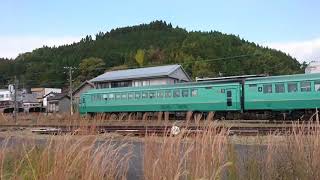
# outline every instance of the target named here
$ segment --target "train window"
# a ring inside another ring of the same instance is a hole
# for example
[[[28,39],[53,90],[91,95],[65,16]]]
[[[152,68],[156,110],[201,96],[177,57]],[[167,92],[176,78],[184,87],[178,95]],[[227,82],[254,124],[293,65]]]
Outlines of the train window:
[[[297,92],[298,89],[297,84],[298,83],[292,82],[290,83],[288,83],[288,92]]]
[[[307,92],[311,91],[311,82],[309,81],[304,81],[300,83],[301,87],[301,92]]]
[[[282,84],[275,84],[275,92],[278,93],[284,93],[285,91],[285,87],[284,83],[280,83]]]
[[[159,97],[157,98],[162,98],[164,95],[163,91],[158,91],[157,96]]]
[[[96,97],[96,101],[101,101],[102,99],[102,95],[101,94],[97,94]]]
[[[191,96],[194,97],[198,95],[198,89],[192,89],[191,92]]]
[[[272,93],[272,84],[264,84],[263,87],[263,93]]]
[[[140,99],[141,95],[140,92],[136,92],[135,95],[135,99]]]
[[[188,97],[189,94],[188,89],[183,89],[182,92],[182,97]]]
[[[127,93],[123,93],[121,96],[122,99],[127,99]]]
[[[175,89],[173,92],[173,97],[180,97],[180,90],[179,89]]]
[[[109,98],[110,100],[114,99],[114,94],[112,93],[109,94]]]
[[[314,83],[315,91],[319,92],[320,90],[320,81],[315,81]]]
[[[148,97],[148,93],[147,92],[143,92],[142,94],[142,98],[144,98],[144,99]]]
[[[108,100],[108,94],[103,94],[103,99]]]
[[[116,94],[116,98],[117,100],[121,99],[121,94]]]
[[[156,93],[154,91],[150,91],[152,92],[149,92],[149,98],[152,99],[156,97]]]
[[[165,97],[171,97],[172,95],[171,96],[171,92],[172,91],[168,90],[165,92]]]
[[[249,87],[257,87],[257,84],[249,84]]]
[[[128,93],[128,99],[133,99],[134,98],[134,94],[132,93]]]

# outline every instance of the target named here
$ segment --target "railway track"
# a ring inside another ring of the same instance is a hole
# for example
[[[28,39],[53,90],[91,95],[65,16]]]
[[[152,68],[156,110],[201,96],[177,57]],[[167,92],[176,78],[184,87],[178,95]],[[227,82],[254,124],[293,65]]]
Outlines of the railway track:
[[[81,126],[59,125],[47,125],[49,126],[41,125],[0,125],[0,129],[22,130],[29,129],[34,133],[43,134],[86,134],[115,133],[125,135],[143,136],[147,134],[153,134],[161,136],[165,135],[176,134],[184,130],[186,135],[191,135],[205,131],[207,127],[205,126],[171,126],[173,125],[165,126],[151,126],[143,125],[133,126],[135,125],[126,126],[120,125],[116,126],[112,125],[92,126]],[[228,127],[219,125],[214,127],[219,131],[224,128],[228,128],[228,135],[254,136],[259,135],[277,134],[282,135],[292,132],[293,130],[300,131],[309,132],[315,130],[320,130],[320,126],[315,124],[308,126],[244,126],[234,126]]]

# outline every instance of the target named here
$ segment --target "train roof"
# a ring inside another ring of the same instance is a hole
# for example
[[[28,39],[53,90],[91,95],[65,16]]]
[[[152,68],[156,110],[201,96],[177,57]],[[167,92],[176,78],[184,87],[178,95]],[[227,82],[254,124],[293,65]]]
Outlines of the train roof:
[[[289,82],[296,81],[314,80],[320,80],[320,73],[316,73],[312,74],[298,74],[290,75],[272,76],[262,77],[250,78],[246,79],[246,84],[250,84],[265,83],[283,82],[291,81]]]

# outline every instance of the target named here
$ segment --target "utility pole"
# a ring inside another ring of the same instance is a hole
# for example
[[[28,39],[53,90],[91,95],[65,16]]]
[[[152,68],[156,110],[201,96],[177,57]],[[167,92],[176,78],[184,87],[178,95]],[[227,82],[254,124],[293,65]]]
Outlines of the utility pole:
[[[14,78],[14,106],[13,117],[15,124],[17,121],[17,113],[18,109],[17,104],[17,97],[18,83],[16,76]]]
[[[70,114],[73,115],[73,102],[72,87],[72,70],[76,68],[72,67],[68,66],[69,67],[64,67],[64,68],[69,70],[69,88],[70,104]]]

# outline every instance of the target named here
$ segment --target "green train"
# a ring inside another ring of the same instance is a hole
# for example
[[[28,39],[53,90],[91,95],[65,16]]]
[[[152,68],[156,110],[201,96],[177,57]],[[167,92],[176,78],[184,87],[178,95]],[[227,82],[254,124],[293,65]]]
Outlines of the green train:
[[[294,75],[274,76],[219,80],[204,82],[182,83],[171,85],[151,86],[116,88],[96,89],[90,90],[82,94],[79,106],[79,111],[81,114],[114,113],[124,113],[167,112],[174,115],[185,115],[186,112],[191,111],[195,113],[203,113],[214,112],[215,118],[220,119],[306,119],[310,117],[320,105],[320,74],[298,74]]]

